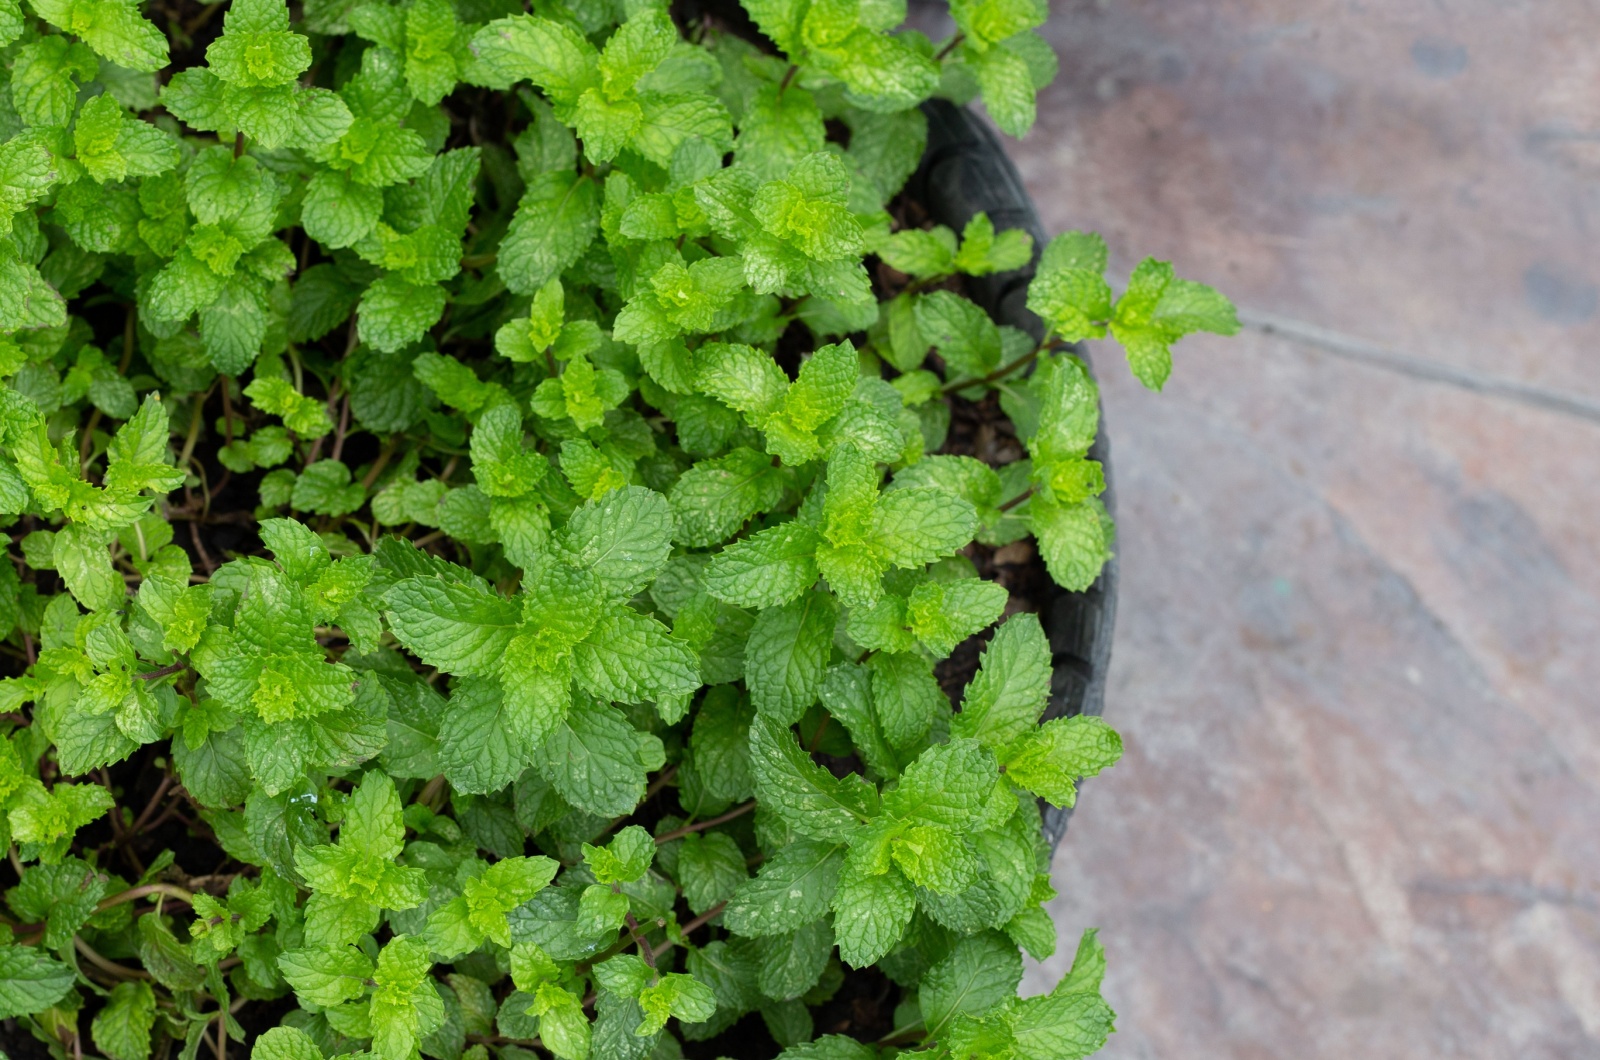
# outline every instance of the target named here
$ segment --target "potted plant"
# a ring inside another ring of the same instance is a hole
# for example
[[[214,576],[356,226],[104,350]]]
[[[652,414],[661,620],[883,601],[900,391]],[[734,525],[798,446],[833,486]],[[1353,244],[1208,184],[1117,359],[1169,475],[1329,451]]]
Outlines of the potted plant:
[[[650,1057],[1084,1057],[1113,1029],[1092,930],[1053,993],[1018,1000],[1022,953],[1053,952],[1048,857],[1080,780],[1114,763],[1121,741],[1091,710],[1108,648],[1111,539],[1094,379],[1073,343],[1111,334],[1145,384],[1160,387],[1179,336],[1236,327],[1226,299],[1147,260],[1115,297],[1098,237],[1072,232],[1047,244],[993,138],[951,103],[978,98],[1001,130],[1022,134],[1055,61],[1039,36],[1043,2],[957,2],[952,40],[899,31],[895,3],[745,0],[744,9],[556,0],[305,0],[135,6],[126,0],[0,0],[10,104],[0,108],[0,502],[15,548],[0,572],[0,618],[11,675],[0,684],[0,846],[7,848],[0,1038],[10,1056],[199,1057]]]

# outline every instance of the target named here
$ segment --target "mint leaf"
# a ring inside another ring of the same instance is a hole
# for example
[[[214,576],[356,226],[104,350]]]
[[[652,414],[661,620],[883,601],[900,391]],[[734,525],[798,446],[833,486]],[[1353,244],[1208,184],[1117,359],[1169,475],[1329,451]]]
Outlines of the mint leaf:
[[[1006,753],[1007,774],[1013,781],[1057,806],[1070,807],[1076,802],[1076,778],[1092,776],[1115,764],[1122,757],[1121,737],[1098,717],[1076,716],[1052,720],[1021,736]]]
[[[938,1038],[948,1029],[953,1019],[960,1014],[980,1014],[1014,996],[1022,975],[1022,961],[1015,945],[997,932],[986,932],[956,942],[949,955],[931,967],[923,978],[918,997],[929,1036]]]
[[[747,937],[764,937],[789,932],[797,924],[810,923],[827,911],[838,887],[840,871],[844,860],[843,845],[809,840],[798,840],[781,849],[761,867],[757,876],[739,885],[725,910],[726,923],[731,931]]]
[[[829,659],[837,610],[830,595],[814,591],[794,601],[762,611],[751,630],[745,653],[745,677],[756,711],[782,724],[793,724],[815,700]]]
[[[877,962],[899,942],[916,909],[915,890],[899,871],[892,868],[877,876],[846,870],[832,901],[841,959],[857,969]]]
[[[69,967],[43,954],[35,947],[9,945],[0,948],[0,1013],[5,1018],[23,1016],[46,1009],[63,998],[72,987],[75,975]]]
[[[779,815],[798,833],[812,839],[846,841],[860,825],[870,820],[878,810],[876,792],[859,777],[837,778],[812,761],[800,747],[790,730],[766,717],[758,717],[751,728],[751,760],[757,798]]]
[[[1171,264],[1147,258],[1133,271],[1127,291],[1118,300],[1110,325],[1113,336],[1123,345],[1135,376],[1149,389],[1160,390],[1171,372],[1170,345],[1188,334],[1204,331],[1222,335],[1237,334],[1238,324],[1233,304],[1210,286],[1176,278]]]
[[[999,627],[983,654],[979,670],[967,687],[960,710],[950,722],[953,737],[975,739],[995,753],[1003,753],[1014,741],[1034,728],[1045,707],[1051,686],[1050,649],[1036,615],[1021,613],[1011,616]]]

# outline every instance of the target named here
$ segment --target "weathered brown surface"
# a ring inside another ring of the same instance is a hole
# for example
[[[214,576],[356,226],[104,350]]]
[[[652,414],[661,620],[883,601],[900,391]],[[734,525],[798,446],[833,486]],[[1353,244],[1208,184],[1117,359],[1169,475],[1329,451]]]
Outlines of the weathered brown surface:
[[[1078,929],[1099,925],[1113,964],[1107,990],[1121,1021],[1106,1057],[1567,1058],[1600,1057],[1600,423],[1582,412],[1600,405],[1600,47],[1600,10],[1585,0],[1464,0],[1452,4],[1266,0],[1109,0],[1058,4],[1050,34],[1062,58],[1063,76],[1042,100],[1039,130],[1014,152],[1051,231],[1087,227],[1106,234],[1118,269],[1152,253],[1229,292],[1245,310],[1336,331],[1459,374],[1468,385],[1525,384],[1577,404],[1568,413],[1369,365],[1301,340],[1249,331],[1235,340],[1188,340],[1165,395],[1143,393],[1109,346],[1098,350],[1122,503],[1123,592],[1108,716],[1127,736],[1127,759],[1090,786],[1055,864],[1064,952],[1028,980],[1041,990],[1064,968]]]

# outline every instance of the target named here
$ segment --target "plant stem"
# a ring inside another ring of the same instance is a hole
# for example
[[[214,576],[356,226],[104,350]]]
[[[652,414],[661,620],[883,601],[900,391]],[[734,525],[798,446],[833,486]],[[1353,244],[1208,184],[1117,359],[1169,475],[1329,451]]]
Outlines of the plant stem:
[[[632,938],[638,947],[641,956],[652,970],[656,969],[655,952],[641,933],[636,919],[631,911],[625,914],[625,922]]]
[[[155,670],[133,675],[141,680],[152,681],[186,670],[188,665],[179,661]]]
[[[675,764],[662,772],[649,786],[646,791],[642,802],[646,802],[668,785],[679,769],[679,765]]]
[[[975,386],[988,384],[998,380],[1033,362],[1042,351],[1047,348],[1047,343],[1041,343],[1031,351],[998,368],[984,376],[976,379],[959,380],[945,385],[941,390],[940,394],[949,394]]]
[[[95,967],[114,977],[125,980],[152,979],[150,974],[142,970],[129,968],[112,962],[91,948],[80,937],[74,936],[74,946],[78,953]]]
[[[777,95],[780,100],[793,80],[799,69],[798,64],[791,63],[786,72],[779,86]]]
[[[126,310],[125,319],[123,350],[118,369],[119,374],[125,375],[130,365],[133,353],[136,335],[136,309],[134,304],[129,304]]]
[[[220,376],[219,383],[221,390],[224,416],[225,444],[231,445],[234,439],[233,428],[233,415],[230,392],[232,380],[227,376]]]
[[[93,433],[102,418],[101,410],[97,407],[92,410],[91,415],[80,442],[80,467],[82,472],[86,474],[93,446]]]
[[[684,938],[719,915],[724,909],[727,903],[723,901],[710,908],[681,927],[680,934]],[[669,950],[675,943],[669,938],[655,948],[652,954],[652,958],[659,958]]]
[[[181,469],[187,466],[194,450],[204,418],[204,405],[216,383],[195,399],[195,405],[191,415],[191,421],[184,446],[175,465]]]
[[[755,801],[751,800],[716,817],[698,823],[686,825],[655,837],[655,842],[660,845],[692,833],[704,830],[744,815],[754,809],[756,805]]]
[[[447,782],[444,775],[440,774],[429,780],[419,793],[417,801],[431,810],[436,812],[443,801],[441,797]]]
[[[1014,498],[1000,505],[998,510],[1004,512],[1012,510],[1028,500],[1035,492],[1032,486]]]
[[[129,836],[138,836],[140,829],[144,828],[155,815],[155,809],[162,801],[162,797],[173,784],[173,775],[166,773],[162,780],[155,788],[155,793],[144,807],[144,812],[139,813],[139,817],[128,830]]]
[[[236,135],[233,147],[233,156],[237,159],[243,155],[245,147],[245,138],[242,131],[236,131]]]
[[[141,898],[157,894],[164,895],[183,902],[192,906],[194,897],[192,892],[172,884],[158,882],[134,887],[106,898],[97,904],[96,909],[97,913],[120,904],[135,901]]]
[[[341,460],[343,447],[348,429],[351,413],[349,393],[346,393],[343,398],[339,420],[336,430],[334,442],[330,454],[330,458],[335,461]]]
[[[363,490],[370,490],[380,474],[392,457],[398,443],[396,439],[392,439],[380,453],[362,480]]]
[[[964,33],[959,32],[934,56],[934,61],[938,62],[943,60],[957,47],[965,41]]]

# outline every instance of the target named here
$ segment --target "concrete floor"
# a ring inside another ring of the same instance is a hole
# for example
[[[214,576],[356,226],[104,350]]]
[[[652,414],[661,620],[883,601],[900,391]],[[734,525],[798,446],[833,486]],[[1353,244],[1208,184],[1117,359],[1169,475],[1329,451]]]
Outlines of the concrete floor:
[[[1055,982],[1082,927],[1100,926],[1112,966],[1106,989],[1122,1027],[1103,1055],[1112,1058],[1600,1058],[1600,264],[1600,6],[1592,0],[1081,0],[1057,3],[1049,34],[1063,62],[1032,136],[1013,149],[1049,230],[1098,229],[1122,272],[1147,253],[1231,294],[1252,326],[1234,340],[1187,339],[1164,395],[1144,393],[1108,344],[1098,351],[1120,494],[1123,595],[1107,715],[1128,741],[1124,763],[1090,785],[1055,865],[1064,953],[1028,978],[1034,990]]]

